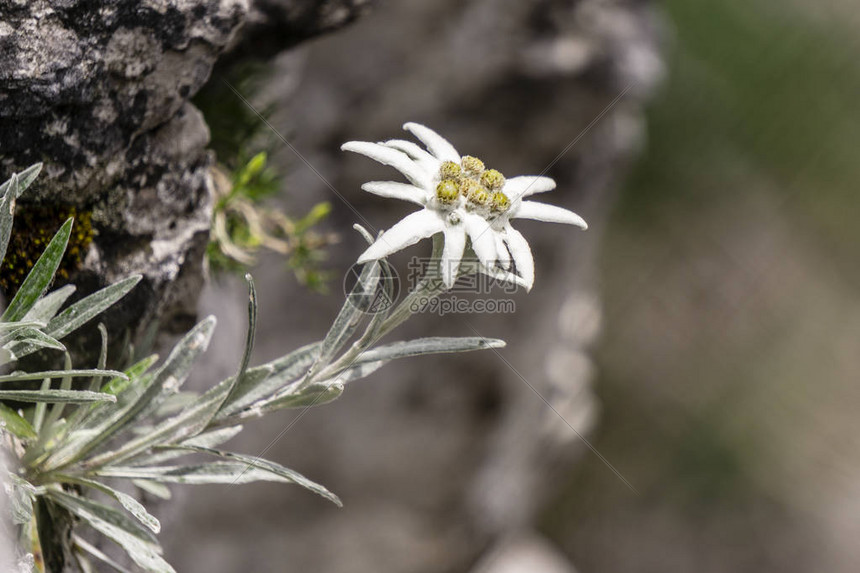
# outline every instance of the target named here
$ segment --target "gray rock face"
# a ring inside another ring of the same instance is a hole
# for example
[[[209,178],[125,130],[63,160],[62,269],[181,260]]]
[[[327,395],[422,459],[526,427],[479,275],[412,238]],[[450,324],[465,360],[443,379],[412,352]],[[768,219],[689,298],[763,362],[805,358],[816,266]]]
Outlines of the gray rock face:
[[[167,323],[190,312],[202,282],[202,255],[207,241],[211,207],[207,126],[198,112],[186,102],[207,80],[216,59],[241,22],[247,10],[246,0],[113,0],[108,2],[27,0],[1,0],[0,14],[0,171],[7,174],[37,161],[45,161],[44,174],[24,198],[25,202],[73,205],[92,212],[96,239],[75,282],[104,284],[133,272],[142,273],[145,278],[127,303],[122,322],[145,326],[152,318],[161,317]]]
[[[339,29],[367,13],[375,0],[251,0],[249,12],[242,30],[231,45],[229,52],[225,57],[228,62],[249,59],[267,59],[286,49],[318,35]]]

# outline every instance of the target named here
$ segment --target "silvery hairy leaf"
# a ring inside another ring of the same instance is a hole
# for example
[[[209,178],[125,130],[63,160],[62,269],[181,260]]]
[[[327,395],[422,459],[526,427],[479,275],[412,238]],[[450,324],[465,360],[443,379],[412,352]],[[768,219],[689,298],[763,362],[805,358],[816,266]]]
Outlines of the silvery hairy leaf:
[[[63,225],[50,242],[43,253],[34,265],[21,285],[18,291],[0,318],[4,322],[13,322],[23,318],[45,291],[53,279],[56,271],[59,266],[63,256],[72,230],[73,221],[70,217]]]

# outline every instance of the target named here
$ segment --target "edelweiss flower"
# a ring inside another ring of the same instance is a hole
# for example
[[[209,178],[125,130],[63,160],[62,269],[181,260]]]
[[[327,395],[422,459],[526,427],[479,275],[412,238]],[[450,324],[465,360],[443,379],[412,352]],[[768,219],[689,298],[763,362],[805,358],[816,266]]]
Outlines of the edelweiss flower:
[[[388,181],[366,182],[361,188],[378,196],[407,200],[424,208],[407,216],[381,235],[358,259],[359,263],[381,258],[437,233],[444,233],[444,245],[440,263],[443,282],[449,289],[456,280],[468,237],[484,272],[494,277],[518,283],[530,290],[534,281],[534,263],[530,247],[524,237],[509,224],[511,219],[522,218],[575,225],[587,229],[585,221],[574,213],[560,207],[522,199],[534,194],[553,190],[557,184],[550,178],[541,176],[520,176],[507,179],[496,169],[487,169],[480,159],[470,156],[461,156],[451,144],[431,129],[417,123],[406,123],[403,127],[426,145],[426,150],[411,141],[394,140],[378,143],[352,141],[344,144],[341,149],[361,154],[398,170],[409,180],[410,184]]]

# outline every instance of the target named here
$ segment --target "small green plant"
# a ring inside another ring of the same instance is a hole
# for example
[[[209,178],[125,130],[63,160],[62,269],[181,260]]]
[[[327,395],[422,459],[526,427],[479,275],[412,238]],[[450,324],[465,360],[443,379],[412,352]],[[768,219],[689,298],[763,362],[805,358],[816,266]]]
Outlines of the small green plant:
[[[338,240],[335,234],[318,232],[314,229],[328,214],[331,208],[328,203],[319,203],[301,218],[267,203],[277,192],[283,180],[277,170],[267,165],[267,153],[281,143],[262,119],[276,111],[273,104],[262,106],[259,113],[233,91],[258,94],[274,69],[270,64],[242,62],[221,71],[222,77],[217,81],[208,82],[193,98],[194,103],[202,112],[210,129],[210,147],[218,157],[218,164],[212,171],[215,187],[215,206],[207,257],[210,267],[216,273],[244,274],[254,265],[259,254],[268,251],[281,255],[299,282],[313,292],[327,292],[332,273],[322,268],[327,246]]]
[[[62,340],[125,296],[141,278],[132,276],[62,308],[75,289],[71,284],[47,294],[71,235],[73,222],[69,218],[51,240],[4,311],[0,325],[0,364],[9,372],[22,357],[36,353],[59,353],[66,359],[64,369],[36,371],[14,370],[0,376],[0,444],[11,469],[1,474],[17,542],[17,554],[12,560],[20,571],[62,572],[73,565],[90,572],[97,561],[120,571],[129,570],[99,549],[94,536],[100,535],[119,545],[140,570],[163,573],[175,571],[164,559],[158,540],[159,522],[134,494],[139,490],[167,500],[172,484],[232,484],[266,480],[299,485],[339,505],[341,500],[323,486],[282,465],[253,456],[223,450],[218,447],[241,431],[247,421],[283,409],[316,407],[340,396],[348,382],[367,376],[391,360],[414,355],[469,351],[504,346],[503,341],[483,338],[425,338],[376,346],[377,342],[417,311],[420,303],[445,291],[438,264],[442,248],[441,235],[435,239],[433,266],[399,305],[374,305],[378,299],[393,300],[391,269],[384,260],[373,260],[362,266],[357,281],[325,338],[260,366],[250,367],[257,311],[254,283],[249,275],[248,327],[243,357],[235,375],[198,394],[181,390],[196,360],[206,349],[215,325],[214,317],[205,318],[178,342],[162,363],[154,354],[122,367],[122,371],[108,370],[107,330],[99,324],[102,340],[97,368],[75,369]],[[13,176],[0,189],[0,260],[5,253],[12,231],[14,204],[39,173],[40,164]],[[368,242],[375,238],[358,228]]]
[[[265,206],[263,202],[277,191],[279,181],[275,172],[266,166],[267,156],[265,152],[259,152],[229,176],[220,165],[213,170],[216,196],[210,242],[207,253],[209,262],[214,271],[244,272],[256,262],[260,250],[269,250],[287,257],[287,264],[301,283],[314,291],[325,292],[330,273],[318,268],[325,257],[324,247],[336,240],[332,234],[321,234],[312,229],[330,213],[330,204],[325,202],[315,205],[307,215],[295,221],[281,211]]]

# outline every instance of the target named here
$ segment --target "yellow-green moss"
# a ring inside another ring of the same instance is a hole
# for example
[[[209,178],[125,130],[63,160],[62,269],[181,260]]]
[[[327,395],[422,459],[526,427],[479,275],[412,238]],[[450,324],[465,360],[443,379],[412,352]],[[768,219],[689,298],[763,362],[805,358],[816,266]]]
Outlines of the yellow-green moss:
[[[29,272],[57,231],[68,218],[74,218],[74,225],[64,257],[55,277],[55,283],[61,284],[67,282],[72,274],[80,268],[87,250],[92,241],[94,234],[91,221],[91,212],[81,210],[69,205],[24,205],[18,204],[15,213],[15,223],[5,257],[0,268],[0,292],[6,299],[13,297]]]

